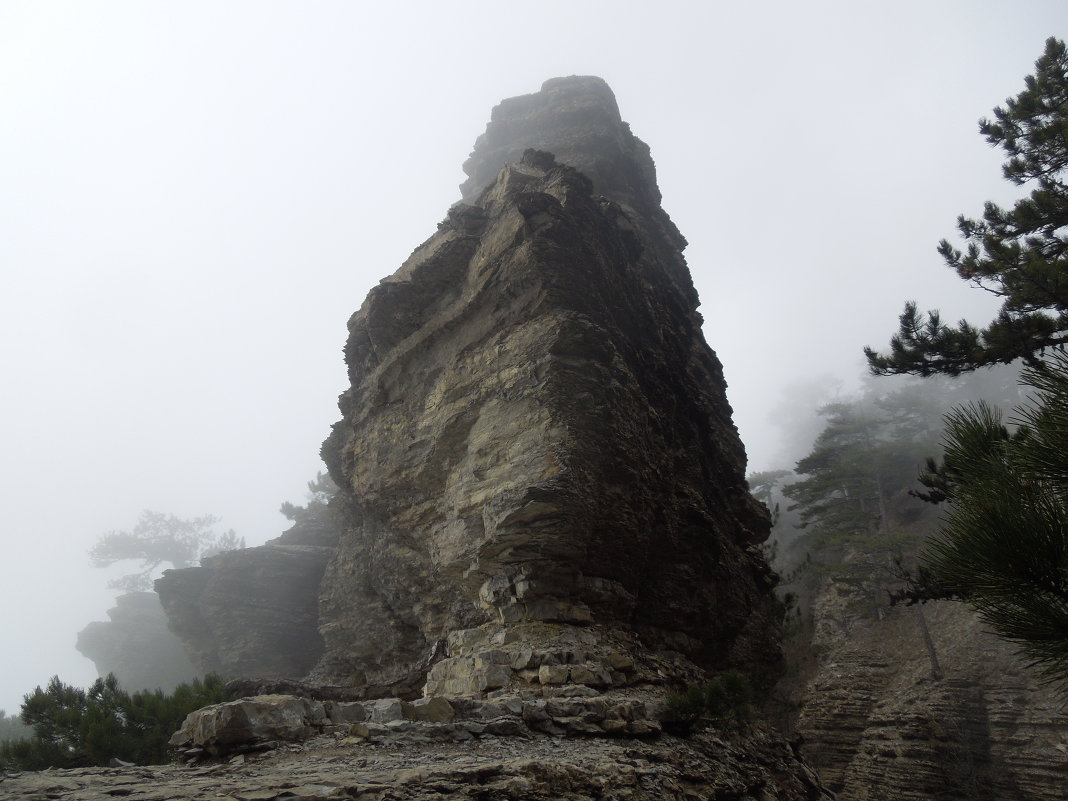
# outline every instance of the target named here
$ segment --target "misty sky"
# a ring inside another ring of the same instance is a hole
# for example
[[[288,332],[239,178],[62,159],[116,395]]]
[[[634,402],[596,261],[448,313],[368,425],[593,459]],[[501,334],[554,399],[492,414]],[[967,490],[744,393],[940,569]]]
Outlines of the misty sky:
[[[1048,35],[1068,35],[1068,5],[1061,0],[722,3],[716,2],[437,2],[0,0],[0,366],[0,483],[8,515],[2,533],[0,707],[17,713],[21,695],[54,675],[84,686],[96,673],[74,649],[75,633],[111,606],[105,575],[89,567],[86,550],[101,532],[132,527],[143,508],[190,516],[213,513],[255,545],[282,531],[281,501],[301,501],[346,381],[341,354],[347,320],[373,284],[396,269],[459,198],[460,167],[499,99],[537,90],[551,76],[594,73],[609,81],[634,132],[651,145],[666,209],[691,243],[686,253],[702,302],[707,339],[724,362],[730,399],[754,469],[790,465],[781,423],[809,413],[820,392],[851,387],[863,372],[861,347],[886,344],[905,299],[984,322],[994,305],[943,267],[934,247],[962,212],[977,216],[985,199],[1011,200],[1018,192],[1000,178],[1000,155],[977,134],[977,119],[1020,90]]]

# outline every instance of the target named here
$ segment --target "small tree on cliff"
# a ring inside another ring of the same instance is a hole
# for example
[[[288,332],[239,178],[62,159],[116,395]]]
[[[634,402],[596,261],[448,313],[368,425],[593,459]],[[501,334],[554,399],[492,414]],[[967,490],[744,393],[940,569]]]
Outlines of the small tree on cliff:
[[[101,536],[88,553],[94,567],[107,567],[120,561],[135,560],[141,563],[140,569],[108,582],[110,587],[128,592],[151,589],[155,571],[161,565],[166,563],[175,568],[193,567],[201,558],[217,553],[244,547],[244,539],[238,537],[233,530],[216,533],[213,527],[220,521],[211,515],[185,520],[172,515],[145,510],[131,531],[111,531]]]
[[[1047,349],[1068,344],[1068,49],[1063,42],[1051,37],[1035,66],[1035,75],[1025,77],[1026,90],[994,110],[994,120],[980,120],[980,131],[990,143],[1003,149],[1008,157],[1002,168],[1006,179],[1017,185],[1033,185],[1032,192],[1008,210],[987,201],[981,221],[960,216],[957,226],[967,246],[962,251],[943,239],[937,247],[945,262],[962,278],[1004,300],[997,318],[982,329],[962,320],[955,328],[943,323],[937,311],[920,314],[914,301],[906,304],[887,356],[864,348],[872,373],[884,375],[897,373],[954,375],[980,367],[1022,359],[1032,362]]]
[[[295,522],[301,522],[306,519],[319,517],[325,514],[329,502],[337,492],[337,486],[327,473],[318,471],[315,479],[307,483],[308,491],[306,495],[306,504],[301,506],[285,500],[281,505],[279,512],[288,519]]]

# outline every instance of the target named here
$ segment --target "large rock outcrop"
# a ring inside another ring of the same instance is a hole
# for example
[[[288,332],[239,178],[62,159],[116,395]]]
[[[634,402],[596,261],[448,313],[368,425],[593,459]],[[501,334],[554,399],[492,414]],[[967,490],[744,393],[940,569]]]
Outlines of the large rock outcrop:
[[[327,546],[279,539],[261,546],[226,552],[204,559],[199,567],[166,571],[155,585],[173,632],[180,637],[199,673],[215,672],[227,677],[300,678],[317,662],[322,652],[322,640],[318,631],[318,596],[321,579],[332,549]]]
[[[116,597],[116,606],[107,612],[109,620],[89,623],[78,635],[76,645],[78,651],[93,661],[100,677],[113,673],[123,687],[130,691],[160,688],[168,692],[180,683],[190,680],[198,674],[188,658],[182,643],[170,629],[158,596],[155,592],[132,592]]]
[[[428,690],[477,694],[515,682],[617,685],[641,673],[644,656],[658,650],[679,655],[671,672],[736,665],[775,665],[778,655],[770,595],[773,578],[757,546],[768,534],[766,511],[749,496],[744,480],[745,455],[730,415],[720,363],[703,339],[697,298],[681,251],[686,243],[661,207],[649,150],[621,121],[612,93],[603,80],[585,77],[549,80],[539,93],[502,102],[468,162],[464,199],[399,269],[375,287],[350,322],[345,352],[351,385],[339,402],[342,414],[322,452],[338,487],[346,523],[323,579],[319,613],[325,653],[312,678],[329,682],[389,682],[432,668]]]
[[[264,754],[239,754],[228,764],[71,769],[0,775],[0,794],[6,799],[49,799],[53,801],[113,801],[117,796],[153,801],[189,801],[222,798],[244,801],[314,801],[321,799],[376,801],[531,801],[535,799],[581,801],[624,799],[631,801],[693,801],[697,799],[735,799],[739,801],[813,801],[826,798],[813,775],[782,742],[756,733],[728,742],[709,732],[688,740],[666,737],[655,740],[585,738],[563,741],[549,736],[510,736],[470,719],[467,730],[458,724],[417,724],[407,721],[346,726],[348,730],[362,729],[363,736],[334,732],[304,743],[288,743]],[[296,726],[318,721],[294,716]]]
[[[1055,687],[1039,685],[1009,644],[986,632],[974,613],[963,604],[948,602],[926,604],[924,612],[943,677],[935,680],[913,608],[896,607],[881,616],[846,614],[843,595],[827,590],[817,598],[814,648],[824,656],[804,696],[798,730],[804,740],[803,755],[817,768],[823,781],[842,798],[870,801],[924,801],[931,799],[1046,801],[1063,798],[1068,782],[1068,712]]]

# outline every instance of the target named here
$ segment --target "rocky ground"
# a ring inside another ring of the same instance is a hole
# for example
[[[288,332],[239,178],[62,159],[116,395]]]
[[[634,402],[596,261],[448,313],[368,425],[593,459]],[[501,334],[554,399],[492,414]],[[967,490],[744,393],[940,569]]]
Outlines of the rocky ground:
[[[203,764],[63,770],[9,774],[0,779],[0,795],[3,799],[74,801],[168,801],[180,799],[247,801],[311,801],[315,799],[375,799],[401,801],[412,799],[575,799],[735,799],[742,801],[821,798],[818,782],[781,740],[754,733],[728,740],[708,731],[684,740],[667,734],[654,739],[563,737],[534,733],[517,736],[476,736],[465,742],[421,742],[418,730],[406,730],[367,738],[338,733],[323,735],[299,744],[279,744],[265,752],[240,754],[215,764]]]

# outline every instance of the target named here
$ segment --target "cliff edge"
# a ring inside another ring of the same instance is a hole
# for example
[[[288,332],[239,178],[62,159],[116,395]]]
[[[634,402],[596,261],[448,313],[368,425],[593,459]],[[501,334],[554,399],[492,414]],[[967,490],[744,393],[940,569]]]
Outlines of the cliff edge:
[[[346,524],[320,587],[320,624],[325,650],[312,678],[323,683],[389,683],[428,670],[428,690],[478,694],[514,684],[544,685],[559,649],[578,651],[573,673],[600,687],[631,681],[613,662],[642,662],[646,653],[669,650],[698,669],[777,664],[778,634],[769,591],[775,580],[758,547],[769,531],[766,511],[746,492],[744,451],[731,418],[720,362],[703,339],[697,297],[681,250],[685,243],[661,207],[650,151],[620,119],[611,90],[599,78],[577,77],[548,81],[539,93],[502,102],[466,164],[465,202],[455,205],[435,233],[392,275],[375,287],[351,319],[345,353],[351,385],[339,400],[342,416],[321,450],[341,497]]]

